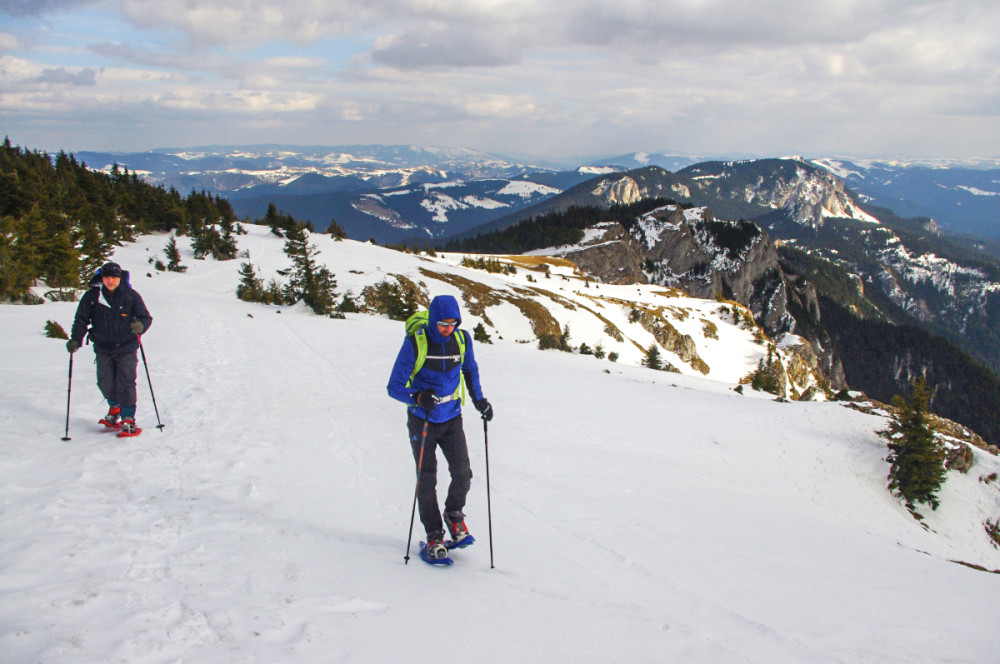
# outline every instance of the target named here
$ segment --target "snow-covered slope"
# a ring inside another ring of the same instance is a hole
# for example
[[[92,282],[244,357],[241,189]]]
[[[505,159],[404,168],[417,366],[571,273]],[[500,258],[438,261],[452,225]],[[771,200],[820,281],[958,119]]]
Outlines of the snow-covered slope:
[[[969,475],[949,473],[940,508],[919,524],[885,491],[884,419],[827,402],[779,403],[708,378],[668,373],[566,353],[539,351],[505,327],[502,342],[476,345],[484,387],[497,412],[488,430],[494,567],[490,563],[483,426],[470,409],[465,422],[476,476],[466,513],[478,545],[455,554],[457,565],[442,570],[404,559],[414,479],[402,405],[387,398],[384,387],[402,336],[401,323],[354,313],[342,321],[318,317],[299,306],[279,310],[235,299],[238,262],[195,261],[185,252],[186,274],[145,273],[146,258],[166,243],[162,235],[117,250],[156,319],[143,340],[164,431],[159,432],[141,368],[139,420],[147,432],[124,441],[97,430],[104,407],[94,383],[89,346],[76,354],[68,442],[63,442],[68,359],[63,343],[42,336],[46,319],[70,326],[74,303],[0,307],[0,514],[0,658],[5,664],[117,662],[395,662],[436,657],[478,662],[987,662],[996,657],[1000,577],[950,561],[1000,568],[1000,557],[982,526],[1000,515],[1000,492],[983,478],[1000,471],[998,460],[979,451]],[[318,241],[343,290],[364,280],[436,262],[367,245]],[[253,231],[240,244],[265,271],[288,266],[279,241]],[[435,293],[459,292],[425,276]],[[577,341],[588,339],[582,322],[572,330]]]

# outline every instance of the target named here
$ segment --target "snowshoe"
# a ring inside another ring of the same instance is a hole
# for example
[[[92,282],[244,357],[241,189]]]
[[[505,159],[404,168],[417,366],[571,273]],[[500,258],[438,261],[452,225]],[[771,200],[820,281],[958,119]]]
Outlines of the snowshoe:
[[[464,548],[474,543],[475,539],[469,532],[464,520],[465,515],[461,512],[451,512],[443,515],[450,535],[452,539],[445,544],[447,549]]]
[[[108,413],[99,422],[99,423],[110,429],[120,429],[122,425],[122,421],[120,419],[121,408],[117,406],[113,407],[110,407]]]
[[[448,550],[441,538],[430,538],[428,543],[420,542],[419,556],[425,562],[432,565],[445,566],[453,564],[453,560],[448,557]]]
[[[120,426],[121,430],[117,435],[117,437],[131,437],[139,435],[142,431],[142,429],[136,426],[134,419],[124,419]]]

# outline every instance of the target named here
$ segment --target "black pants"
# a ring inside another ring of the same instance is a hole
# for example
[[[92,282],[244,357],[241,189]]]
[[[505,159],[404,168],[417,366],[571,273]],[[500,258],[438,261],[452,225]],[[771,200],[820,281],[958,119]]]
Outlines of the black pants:
[[[137,398],[136,382],[137,374],[137,355],[135,351],[123,354],[108,354],[96,353],[97,377],[98,386],[109,405],[120,405],[123,410],[123,417],[134,415]]]
[[[444,512],[461,512],[465,506],[466,498],[471,486],[472,472],[461,415],[442,423],[428,423],[426,439],[423,435],[424,420],[408,412],[408,430],[413,454],[419,470],[417,496],[421,522],[429,536],[443,532],[442,514],[439,510],[436,490],[437,478],[437,465],[436,450],[440,449],[447,461],[451,479],[444,507]],[[421,464],[421,449],[423,445],[423,452]]]

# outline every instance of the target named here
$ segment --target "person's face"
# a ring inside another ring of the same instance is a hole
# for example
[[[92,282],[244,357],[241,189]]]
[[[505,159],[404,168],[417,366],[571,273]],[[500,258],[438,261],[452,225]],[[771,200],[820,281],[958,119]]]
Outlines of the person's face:
[[[454,330],[457,325],[457,320],[453,319],[445,319],[437,322],[437,330],[442,336],[446,338],[453,334]]]
[[[103,284],[106,289],[113,292],[120,284],[120,277],[114,276],[103,276],[102,279]]]

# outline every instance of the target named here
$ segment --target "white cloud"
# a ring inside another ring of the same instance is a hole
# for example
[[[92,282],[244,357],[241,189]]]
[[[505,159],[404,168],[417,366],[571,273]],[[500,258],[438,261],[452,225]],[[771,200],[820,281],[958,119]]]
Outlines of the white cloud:
[[[511,96],[495,94],[466,100],[463,105],[465,109],[472,115],[484,117],[497,117],[514,118],[530,116],[539,109],[530,97],[524,95],[518,96]]]
[[[81,108],[102,108],[111,99],[171,108],[182,134],[187,112],[239,115],[219,120],[254,141],[275,114],[289,116],[280,129],[290,132],[297,118],[316,115],[301,142],[315,142],[324,130],[334,137],[349,131],[360,140],[465,144],[479,148],[580,152],[629,143],[628,149],[664,149],[814,153],[825,150],[864,152],[869,145],[897,144],[896,154],[924,146],[928,127],[937,127],[939,145],[972,143],[962,133],[977,130],[980,149],[1000,153],[1000,129],[980,126],[978,118],[1000,115],[997,91],[1000,23],[994,0],[968,0],[959,6],[947,0],[842,0],[818,4],[787,0],[747,3],[734,0],[638,0],[557,2],[553,0],[286,0],[93,0],[95,7],[132,22],[141,29],[114,42],[46,33],[41,22],[28,40],[20,31],[0,33],[0,77],[10,109],[16,94],[61,89]],[[97,66],[79,67],[81,48]],[[47,2],[47,17],[69,5]]]
[[[0,32],[0,51],[11,51],[17,49],[19,42],[17,36],[9,32]]]

